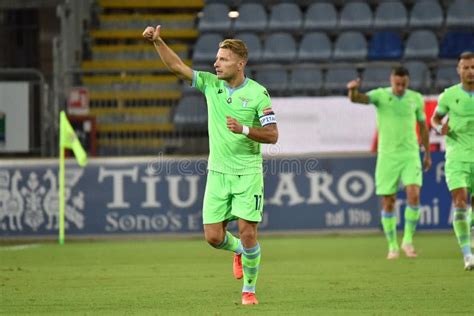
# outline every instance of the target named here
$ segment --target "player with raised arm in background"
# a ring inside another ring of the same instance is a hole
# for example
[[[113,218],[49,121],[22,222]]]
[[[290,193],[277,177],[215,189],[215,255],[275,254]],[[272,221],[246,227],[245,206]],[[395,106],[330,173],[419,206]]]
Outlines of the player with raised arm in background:
[[[167,46],[160,36],[160,25],[155,28],[147,27],[143,33],[144,37],[153,43],[156,50],[169,70],[181,79],[191,84],[205,95],[208,109],[208,126],[210,150],[208,162],[208,173],[203,205],[203,220],[205,237],[210,246],[234,252],[234,276],[238,279],[243,278],[242,305],[258,304],[255,292],[260,263],[261,253],[260,246],[257,240],[257,225],[262,220],[263,204],[263,173],[260,143],[277,143],[278,133],[275,116],[272,110],[270,97],[264,87],[243,75],[248,57],[247,47],[241,40],[227,39],[220,43],[214,66],[216,74],[191,69]],[[227,223],[233,220],[238,220],[239,239],[226,230]]]
[[[432,125],[441,135],[445,135],[446,139],[445,175],[448,188],[451,194],[454,207],[453,222],[453,228],[459,245],[463,254],[465,270],[474,270],[474,259],[472,254],[470,234],[472,215],[467,202],[469,193],[471,197],[471,206],[474,205],[474,52],[464,52],[459,58],[457,69],[461,82],[448,88],[439,96],[437,108],[432,118]],[[447,114],[449,121],[443,123],[443,119]]]
[[[405,210],[405,222],[404,233],[401,247],[407,257],[413,258],[417,256],[413,244],[413,238],[420,215],[419,209],[420,197],[420,190],[422,183],[422,170],[416,128],[418,122],[423,146],[425,150],[423,161],[424,171],[428,170],[431,165],[431,158],[429,148],[429,137],[424,110],[424,99],[420,93],[408,89],[409,79],[409,74],[406,68],[399,66],[393,68],[390,77],[391,86],[372,90],[365,94],[358,91],[360,79],[350,81],[347,85],[349,98],[352,102],[375,105],[377,115],[377,124],[379,137],[377,159],[375,174],[376,188],[376,194],[382,197],[382,204],[381,221],[388,244],[388,252],[387,259],[395,259],[399,257],[399,248],[396,229],[397,219],[394,210],[399,181],[406,187],[407,203]]]

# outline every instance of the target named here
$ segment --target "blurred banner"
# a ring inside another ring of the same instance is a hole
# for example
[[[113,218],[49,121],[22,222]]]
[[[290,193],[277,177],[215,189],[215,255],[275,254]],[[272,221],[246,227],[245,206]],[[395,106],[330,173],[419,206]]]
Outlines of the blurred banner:
[[[201,210],[206,178],[206,159],[172,159],[160,156],[153,158],[107,159],[92,159],[87,168],[81,169],[70,159],[66,175],[66,236],[77,235],[139,234],[148,233],[194,233],[202,231]],[[265,231],[332,230],[361,230],[378,228],[380,204],[376,196],[373,175],[375,164],[375,156],[352,158],[308,158],[294,157],[266,159],[264,166],[265,176],[265,196],[264,219],[260,228]],[[0,161],[0,236],[56,235],[58,227],[58,193],[57,160],[31,160],[9,161]],[[433,168],[425,175],[422,200],[420,229],[450,229],[450,197],[445,184],[443,155],[435,152]],[[401,193],[395,207],[402,215],[405,203]]]
[[[278,145],[280,154],[304,154],[318,152],[350,152],[359,151],[366,152],[370,150],[376,130],[376,113],[373,105],[354,104],[346,97],[293,97],[291,98],[272,98],[272,107],[275,111],[278,123],[279,135]],[[265,152],[268,145],[264,145]]]
[[[322,153],[332,153],[336,152],[343,153],[376,151],[377,143],[376,111],[374,105],[365,105],[353,103],[346,97],[310,97],[272,98],[272,106],[276,114],[279,132],[278,151],[276,152],[273,145],[263,145],[264,153],[273,150],[274,154],[291,155],[311,154],[315,152]],[[430,120],[437,104],[436,96],[425,96],[425,112],[428,126],[431,126]],[[444,139],[433,131],[430,135],[431,151],[444,150]]]

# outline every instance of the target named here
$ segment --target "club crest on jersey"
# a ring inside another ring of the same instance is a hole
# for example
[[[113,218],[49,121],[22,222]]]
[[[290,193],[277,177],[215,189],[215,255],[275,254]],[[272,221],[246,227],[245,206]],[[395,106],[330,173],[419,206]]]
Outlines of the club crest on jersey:
[[[247,99],[243,97],[239,97],[239,98],[242,102],[242,107],[247,107],[248,103],[249,102],[252,100],[248,99]]]

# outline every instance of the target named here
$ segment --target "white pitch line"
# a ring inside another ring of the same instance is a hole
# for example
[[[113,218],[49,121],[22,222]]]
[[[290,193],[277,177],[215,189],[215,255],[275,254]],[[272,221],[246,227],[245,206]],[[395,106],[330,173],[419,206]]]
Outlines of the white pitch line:
[[[0,251],[15,251],[28,249],[35,248],[40,246],[40,244],[27,244],[23,245],[18,245],[14,246],[0,247]]]

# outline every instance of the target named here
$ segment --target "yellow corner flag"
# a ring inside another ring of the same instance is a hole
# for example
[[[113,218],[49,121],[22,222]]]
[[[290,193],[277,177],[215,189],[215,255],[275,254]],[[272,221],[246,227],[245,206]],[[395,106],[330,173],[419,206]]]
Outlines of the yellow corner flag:
[[[71,149],[73,152],[79,165],[83,167],[87,164],[87,156],[85,151],[82,146],[64,112],[65,111],[60,111],[60,150]]]
[[[87,164],[87,155],[75,133],[63,110],[60,112],[59,143],[59,152],[60,156],[59,161],[59,244],[63,246],[65,238],[65,167],[65,149],[71,149],[79,165],[83,167]]]

